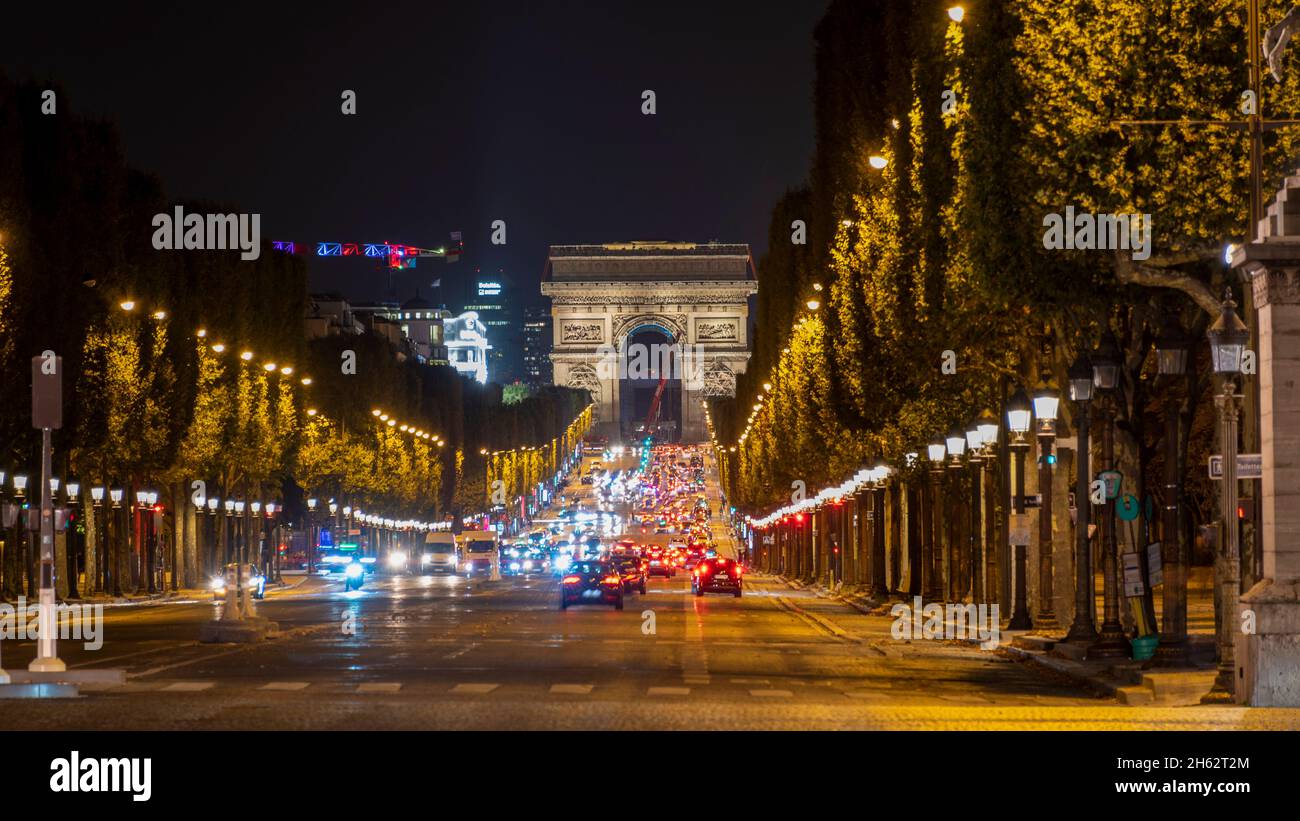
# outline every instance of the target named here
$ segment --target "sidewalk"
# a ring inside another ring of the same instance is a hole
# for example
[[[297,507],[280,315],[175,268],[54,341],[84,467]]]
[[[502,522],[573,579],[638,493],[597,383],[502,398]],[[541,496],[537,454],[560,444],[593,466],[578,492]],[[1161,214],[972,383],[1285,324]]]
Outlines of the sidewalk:
[[[122,596],[114,596],[102,593],[85,595],[75,598],[61,599],[59,603],[87,605],[122,606],[132,606],[173,603],[183,601],[211,599],[213,594],[209,588],[182,588],[175,591],[164,591],[153,593],[129,593]],[[267,595],[288,593],[294,591],[305,583],[310,577],[305,574],[295,574],[283,573],[281,584],[268,584],[265,591]],[[0,603],[15,604],[0,597]],[[33,606],[33,602],[29,601],[28,606]]]
[[[1154,660],[1137,661],[1131,658],[1086,658],[1086,648],[1060,641],[1069,625],[1063,626],[1058,635],[1044,636],[1027,631],[1001,631],[998,652],[1032,666],[1048,676],[1064,677],[1095,692],[1113,697],[1125,705],[1183,706],[1201,703],[1201,698],[1211,690],[1217,671],[1212,580],[1212,568],[1193,567],[1189,584],[1187,664],[1176,668],[1157,667]],[[909,601],[896,595],[881,603],[871,600],[863,590],[850,586],[830,590],[822,583],[808,584],[778,576],[772,576],[792,589],[807,591],[819,597],[840,601],[863,613],[888,617],[894,604]],[[958,633],[954,622],[945,620],[950,635]],[[1156,595],[1157,625],[1160,617],[1160,598]],[[977,638],[955,640],[978,645]]]

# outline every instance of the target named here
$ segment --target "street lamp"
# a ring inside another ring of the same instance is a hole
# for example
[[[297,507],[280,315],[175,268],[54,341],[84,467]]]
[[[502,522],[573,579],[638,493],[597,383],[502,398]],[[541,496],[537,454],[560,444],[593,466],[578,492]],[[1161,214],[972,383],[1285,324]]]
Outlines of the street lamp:
[[[1037,630],[1042,633],[1054,632],[1058,629],[1053,600],[1054,579],[1053,564],[1054,539],[1052,513],[1053,464],[1055,460],[1053,450],[1060,399],[1059,391],[1055,384],[1040,379],[1033,396],[1034,415],[1038,420],[1038,436],[1040,447],[1039,476],[1040,503],[1039,516],[1039,582],[1038,611],[1034,619]]]
[[[24,497],[27,485],[28,479],[27,475],[17,474],[12,477],[15,495],[18,499],[22,499]]]
[[[982,503],[983,496],[982,481],[984,465],[986,456],[983,450],[985,443],[979,419],[971,421],[965,432],[967,458],[971,468],[971,479],[970,514],[968,518],[971,561],[971,591],[972,601],[978,604],[983,601],[985,588],[984,579],[984,551]]]
[[[1027,561],[1027,546],[1019,535],[1020,525],[1025,517],[1025,456],[1029,446],[1026,436],[1032,421],[1032,404],[1022,388],[1018,388],[1007,404],[1006,411],[1008,426],[1013,436],[1010,446],[1015,456],[1016,477],[1013,501],[1017,528],[1013,528],[1017,533],[1016,541],[1021,543],[1012,545],[1014,561],[1014,576],[1013,613],[1006,629],[1013,630],[1027,630],[1033,627],[1028,611],[1026,581]]]
[[[930,502],[927,506],[925,528],[928,536],[925,540],[929,547],[929,556],[926,562],[926,597],[936,601],[942,601],[944,597],[944,588],[942,572],[943,547],[941,543],[943,529],[941,480],[944,474],[946,450],[946,442],[943,437],[937,436],[927,444],[927,456],[930,465],[928,487],[930,495]]]
[[[70,502],[75,503],[80,491],[80,484],[76,481],[70,481],[65,486],[65,490]]]
[[[1107,487],[1102,517],[1103,581],[1103,620],[1098,639],[1087,651],[1089,656],[1104,658],[1123,657],[1129,654],[1130,646],[1119,620],[1118,549],[1115,516],[1115,501]],[[1104,399],[1119,386],[1120,354],[1112,332],[1108,330],[1103,334],[1100,344],[1091,356],[1095,388],[1104,392],[1099,398]],[[1108,400],[1101,403],[1102,443],[1102,461],[1107,471],[1114,471],[1114,447],[1113,414],[1112,403]]]
[[[1157,369],[1165,384],[1165,454],[1161,549],[1163,569],[1161,637],[1155,653],[1155,664],[1159,666],[1183,666],[1187,661],[1187,565],[1180,518],[1180,505],[1182,491],[1180,457],[1180,421],[1186,407],[1186,396],[1177,405],[1171,400],[1172,388],[1180,381],[1185,379],[1191,344],[1176,323],[1172,322],[1156,340]]]
[[[959,532],[956,519],[951,515],[945,515],[945,525],[947,532],[947,547],[948,565],[947,582],[949,601],[963,601],[966,588],[963,567],[963,550],[958,541]],[[949,456],[948,466],[952,473],[951,483],[955,486],[954,499],[959,499],[960,481],[959,471],[963,468],[962,458],[967,444],[965,433],[960,426],[954,426],[945,437],[946,449]],[[959,508],[956,502],[952,507]]]
[[[1207,332],[1211,350],[1211,361],[1215,372],[1221,380],[1221,392],[1214,397],[1220,425],[1219,437],[1222,466],[1220,512],[1222,535],[1218,562],[1222,615],[1218,623],[1219,667],[1210,697],[1219,698],[1234,694],[1235,676],[1233,633],[1239,596],[1239,538],[1236,516],[1238,500],[1237,483],[1238,422],[1242,398],[1237,392],[1237,379],[1241,371],[1243,355],[1249,340],[1249,331],[1235,313],[1236,304],[1227,290],[1220,315]]]
[[[1090,534],[1091,504],[1089,496],[1090,474],[1089,418],[1088,403],[1092,399],[1094,384],[1093,366],[1086,354],[1080,353],[1068,371],[1070,399],[1078,405],[1077,428],[1075,500],[1076,514],[1075,523],[1076,552],[1074,617],[1065,641],[1091,645],[1098,639],[1092,616],[1094,593],[1094,578],[1092,566]]]
[[[115,488],[110,491],[110,497],[113,509],[120,509],[124,494],[124,490],[120,488]]]

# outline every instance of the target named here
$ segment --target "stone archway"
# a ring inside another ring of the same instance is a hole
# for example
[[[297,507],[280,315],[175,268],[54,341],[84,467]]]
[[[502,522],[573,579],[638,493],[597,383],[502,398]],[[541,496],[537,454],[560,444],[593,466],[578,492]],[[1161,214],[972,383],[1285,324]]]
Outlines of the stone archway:
[[[589,389],[596,401],[599,432],[616,440],[621,436],[620,421],[625,418],[619,365],[629,338],[648,326],[660,329],[680,351],[682,384],[680,395],[680,439],[691,443],[708,438],[701,401],[706,396],[734,395],[735,376],[744,371],[750,357],[748,336],[749,298],[758,291],[747,244],[633,242],[577,246],[551,246],[542,293],[552,299],[554,382]]]

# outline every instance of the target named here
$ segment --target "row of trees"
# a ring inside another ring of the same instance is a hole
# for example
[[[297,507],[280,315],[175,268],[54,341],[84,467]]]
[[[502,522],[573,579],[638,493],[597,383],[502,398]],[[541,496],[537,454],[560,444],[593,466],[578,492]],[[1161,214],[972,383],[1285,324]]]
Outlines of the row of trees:
[[[807,186],[787,193],[773,210],[767,254],[758,263],[760,284],[754,356],[733,401],[713,409],[718,440],[735,449],[732,498],[744,511],[758,513],[789,502],[792,481],[812,487],[837,483],[876,457],[901,463],[903,455],[988,408],[998,415],[1015,383],[1065,385],[1068,366],[1110,330],[1124,353],[1115,440],[1127,487],[1162,502],[1161,414],[1181,407],[1188,524],[1213,517],[1212,483],[1203,478],[1205,457],[1214,445],[1205,331],[1227,286],[1245,299],[1222,262],[1224,244],[1247,234],[1247,140],[1240,130],[1192,125],[1124,126],[1128,120],[1242,120],[1247,90],[1245,4],[1231,0],[1176,0],[1155,4],[1126,0],[1017,0],[962,3],[964,14],[948,14],[949,1],[833,0],[816,31],[816,146]],[[1150,214],[1154,229],[1149,260],[1121,251],[1047,250],[1044,218],[1069,207],[1080,213]],[[1172,330],[1193,340],[1192,379],[1153,391],[1155,337]],[[1267,134],[1265,191],[1287,172],[1300,132],[1287,128]],[[1280,84],[1269,83],[1255,104],[1276,112],[1293,110],[1300,99],[1294,71]],[[1281,19],[1287,3],[1264,0],[1263,20]],[[796,219],[808,224],[808,244],[791,242]],[[1070,402],[1061,403],[1066,431],[1072,427]]]
[[[452,368],[420,365],[374,334],[306,340],[302,323],[309,304],[306,270],[300,259],[263,248],[258,260],[241,260],[238,251],[154,250],[152,216],[174,209],[157,178],[129,168],[112,125],[74,115],[61,87],[10,82],[0,75],[0,368],[11,377],[0,382],[0,468],[39,479],[39,434],[30,427],[30,358],[49,349],[63,358],[64,426],[55,436],[55,475],[79,481],[89,515],[91,486],[122,488],[128,506],[137,488],[157,489],[166,512],[164,541],[188,531],[174,560],[185,584],[192,584],[204,559],[195,555],[193,528],[184,526],[197,479],[208,496],[279,502],[288,521],[301,520],[306,495],[333,497],[394,519],[432,520],[486,509],[488,459],[481,451],[570,444],[589,398],[575,390],[547,388],[509,405],[502,401],[502,388],[462,379]],[[108,515],[108,554],[99,564],[120,568],[124,552],[140,553],[140,522]],[[26,575],[17,528],[6,537],[0,594],[14,595]],[[186,213],[235,213],[240,210],[223,203],[183,202]],[[43,114],[41,94],[48,88],[57,94],[57,114]],[[427,437],[379,422],[376,408]],[[82,523],[93,545],[96,517],[85,515]],[[342,367],[347,350],[356,368]]]

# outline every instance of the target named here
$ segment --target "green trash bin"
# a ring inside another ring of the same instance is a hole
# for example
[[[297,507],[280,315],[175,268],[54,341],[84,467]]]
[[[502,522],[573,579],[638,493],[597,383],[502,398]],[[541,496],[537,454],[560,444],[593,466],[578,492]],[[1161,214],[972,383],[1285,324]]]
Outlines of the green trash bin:
[[[1159,641],[1159,634],[1151,634],[1144,636],[1138,637],[1131,640],[1132,652],[1132,656],[1134,660],[1149,660],[1153,656]]]

